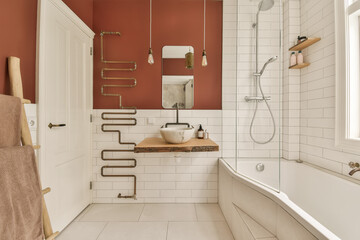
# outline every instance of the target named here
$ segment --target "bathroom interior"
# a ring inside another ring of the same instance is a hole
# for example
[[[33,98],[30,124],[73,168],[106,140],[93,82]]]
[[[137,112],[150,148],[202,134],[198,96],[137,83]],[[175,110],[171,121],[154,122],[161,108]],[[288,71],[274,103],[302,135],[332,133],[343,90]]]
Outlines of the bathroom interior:
[[[0,28],[7,34],[0,39],[0,177],[0,240],[122,240],[185,240],[256,240],[359,239],[360,216],[357,212],[360,198],[360,81],[359,75],[360,53],[360,0],[39,0],[14,0],[0,3]]]

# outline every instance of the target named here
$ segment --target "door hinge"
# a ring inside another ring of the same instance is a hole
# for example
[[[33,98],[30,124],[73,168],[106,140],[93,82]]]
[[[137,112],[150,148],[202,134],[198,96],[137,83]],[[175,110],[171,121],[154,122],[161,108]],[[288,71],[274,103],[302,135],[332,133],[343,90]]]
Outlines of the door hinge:
[[[93,47],[90,47],[90,54],[92,57],[93,53]]]
[[[90,190],[94,189],[93,188],[93,184],[91,180],[90,182]]]
[[[93,121],[93,116],[94,115],[90,114],[90,123],[94,122]]]

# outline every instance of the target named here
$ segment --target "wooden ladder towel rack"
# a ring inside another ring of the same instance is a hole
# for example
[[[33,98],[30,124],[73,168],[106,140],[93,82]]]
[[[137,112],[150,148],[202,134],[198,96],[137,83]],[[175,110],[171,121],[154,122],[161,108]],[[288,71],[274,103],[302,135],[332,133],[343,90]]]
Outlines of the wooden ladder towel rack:
[[[20,98],[22,101],[22,108],[21,131],[21,139],[22,145],[28,145],[33,146],[34,149],[39,149],[41,146],[34,146],[32,140],[29,127],[27,121],[27,119],[25,111],[24,104],[32,102],[30,100],[24,99],[20,67],[20,59],[16,57],[8,57],[8,65],[9,75],[10,81],[11,95]],[[42,206],[43,224],[44,234],[46,240],[53,240],[60,233],[58,232],[54,233],[51,224],[49,216],[44,197],[44,194],[50,192],[51,188],[47,188],[42,191]]]

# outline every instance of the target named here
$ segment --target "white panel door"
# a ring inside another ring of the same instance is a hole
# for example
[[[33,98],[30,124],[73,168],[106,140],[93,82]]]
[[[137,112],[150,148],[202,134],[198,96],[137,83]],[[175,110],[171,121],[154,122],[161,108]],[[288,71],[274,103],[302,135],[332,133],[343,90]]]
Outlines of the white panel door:
[[[40,43],[40,68],[39,89],[40,93],[39,104],[39,114],[43,117],[39,127],[40,133],[41,154],[40,160],[43,185],[51,187],[52,191],[45,197],[54,230],[61,230],[75,218],[90,202],[90,173],[89,168],[91,164],[91,133],[90,114],[92,103],[92,57],[89,52],[92,45],[92,39],[86,34],[62,11],[51,0],[45,0],[41,6],[45,9],[41,20],[43,29]]]

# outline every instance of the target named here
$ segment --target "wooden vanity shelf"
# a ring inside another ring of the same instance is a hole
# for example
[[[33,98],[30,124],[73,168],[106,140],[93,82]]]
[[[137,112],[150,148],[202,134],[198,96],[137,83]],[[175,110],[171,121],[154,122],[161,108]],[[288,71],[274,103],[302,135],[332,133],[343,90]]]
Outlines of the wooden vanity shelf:
[[[216,143],[209,139],[192,139],[186,143],[180,144],[171,144],[167,143],[161,138],[146,138],[134,148],[134,153],[144,153],[167,152],[208,152],[219,151],[219,147]]]
[[[288,50],[290,51],[300,51],[308,47],[321,40],[321,38],[308,38],[308,39],[302,42],[295,45]]]
[[[310,65],[310,63],[303,63],[301,64],[297,64],[289,67],[289,69],[301,69]]]

